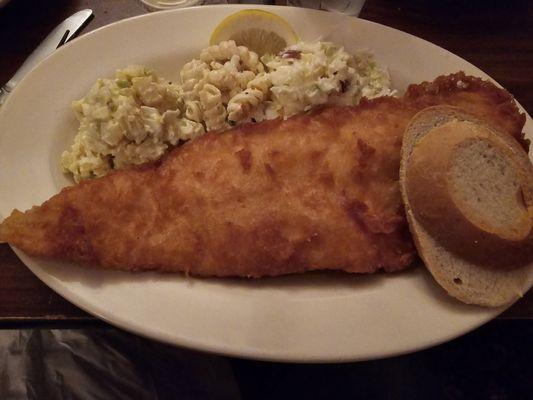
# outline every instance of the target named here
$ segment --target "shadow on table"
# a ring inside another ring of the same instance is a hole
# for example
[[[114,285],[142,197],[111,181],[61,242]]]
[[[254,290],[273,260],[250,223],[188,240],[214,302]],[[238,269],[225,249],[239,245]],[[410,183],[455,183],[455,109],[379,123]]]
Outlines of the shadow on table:
[[[533,356],[533,321],[494,321],[481,329],[449,343],[421,352],[394,358],[356,363],[321,365],[304,365],[260,362],[222,357],[163,345],[111,328],[52,330],[45,329],[0,331],[0,353],[2,369],[0,392],[6,399],[159,399],[260,399],[297,398],[324,399],[341,398],[382,399],[530,399],[533,379],[533,367],[530,361]]]

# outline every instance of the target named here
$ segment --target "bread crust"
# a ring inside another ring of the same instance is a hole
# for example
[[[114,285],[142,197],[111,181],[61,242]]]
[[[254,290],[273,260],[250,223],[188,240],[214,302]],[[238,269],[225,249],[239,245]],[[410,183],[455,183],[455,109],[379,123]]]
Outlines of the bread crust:
[[[459,146],[478,141],[485,141],[509,158],[514,157],[515,152],[508,148],[503,133],[496,132],[483,124],[468,122],[462,122],[453,120],[434,128],[417,143],[406,168],[406,190],[415,218],[423,225],[426,230],[448,249],[474,262],[493,268],[516,268],[533,261],[533,240],[532,219],[527,213],[527,208],[533,209],[533,198],[524,195],[523,199],[526,209],[516,227],[516,232],[508,232],[485,221],[481,221],[472,214],[454,189],[450,171],[455,152]],[[524,169],[524,163],[512,162],[521,182],[522,193],[530,193],[532,171]]]
[[[445,247],[439,238],[430,233],[416,217],[407,193],[406,185],[407,167],[410,161],[415,145],[432,129],[453,120],[466,121],[472,121],[477,124],[485,124],[458,108],[447,106],[436,106],[425,109],[418,113],[411,121],[405,132],[401,152],[400,181],[401,192],[405,210],[411,233],[420,257],[438,284],[452,296],[467,304],[495,307],[505,306],[517,300],[533,285],[533,261],[517,268],[514,264],[502,269],[513,262],[508,258],[502,262],[499,268],[491,268],[463,257]],[[503,136],[502,140],[511,143],[510,148],[512,152],[520,151],[517,161],[525,170],[531,171],[531,163],[522,149],[511,136]],[[524,193],[525,197],[532,199],[531,193]],[[531,207],[529,211],[530,219],[533,213]]]

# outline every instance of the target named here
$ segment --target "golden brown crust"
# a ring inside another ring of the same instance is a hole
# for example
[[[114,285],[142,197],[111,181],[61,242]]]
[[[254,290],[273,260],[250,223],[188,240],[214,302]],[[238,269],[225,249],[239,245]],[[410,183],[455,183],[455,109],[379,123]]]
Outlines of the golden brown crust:
[[[374,107],[354,108],[325,108],[284,121],[279,120],[237,128],[221,134],[208,134],[175,150],[158,164],[115,171],[100,179],[85,182],[63,191],[25,219],[26,226],[32,226],[48,245],[42,248],[22,239],[19,226],[15,227],[10,217],[2,225],[12,227],[6,239],[28,252],[43,256],[81,260],[93,259],[107,267],[134,270],[140,269],[179,270],[195,275],[240,276],[258,277],[308,271],[312,269],[341,269],[352,272],[394,271],[405,268],[415,256],[402,212],[397,183],[401,129],[375,129],[383,114],[392,126],[402,125],[411,112],[403,114],[399,100],[378,101]],[[77,254],[72,249],[86,242],[87,237],[90,244]],[[69,227],[67,235],[60,233],[64,225]],[[360,206],[355,213],[353,204]],[[391,104],[398,112],[391,112]],[[56,224],[43,223],[50,220]]]
[[[432,94],[423,83],[420,88],[411,87],[404,98],[385,97],[363,101],[357,107],[322,107],[284,121],[276,120],[242,126],[223,133],[211,133],[175,149],[159,162],[113,172],[102,178],[81,183],[54,196],[46,205],[22,215],[13,214],[0,227],[0,240],[9,242],[34,255],[82,261],[93,261],[106,267],[130,270],[155,269],[166,271],[183,271],[196,275],[261,277],[320,269],[339,269],[351,272],[395,271],[406,268],[414,256],[399,192],[398,173],[403,132],[409,121],[420,109],[433,103],[460,105],[475,115],[497,119],[514,134],[518,115],[490,111],[499,109],[499,96],[485,96],[486,90],[450,89]],[[70,228],[60,233],[66,218]]]
[[[527,152],[529,148],[529,140],[525,139],[522,131],[526,117],[518,108],[512,95],[503,88],[499,88],[490,82],[477,77],[469,76],[462,71],[450,75],[440,76],[433,81],[409,86],[404,95],[404,100],[420,109],[432,106],[446,104],[456,106],[471,113],[513,136]]]

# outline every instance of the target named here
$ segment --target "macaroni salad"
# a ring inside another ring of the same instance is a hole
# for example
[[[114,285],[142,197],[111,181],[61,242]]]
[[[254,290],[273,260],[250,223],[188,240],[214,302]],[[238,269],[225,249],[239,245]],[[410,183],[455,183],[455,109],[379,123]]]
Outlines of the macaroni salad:
[[[210,131],[220,131],[244,122],[256,122],[267,119],[286,118],[322,104],[356,105],[362,97],[370,98],[394,94],[388,73],[379,67],[369,53],[361,52],[349,54],[341,47],[329,42],[299,43],[289,47],[279,54],[260,57],[245,47],[236,45],[234,41],[227,41],[202,49],[198,59],[194,59],[181,67],[179,83],[171,83],[143,66],[133,66],[117,71],[114,78],[97,80],[87,95],[71,105],[81,125],[71,147],[61,155],[61,164],[65,171],[72,173],[76,182],[91,177],[104,175],[112,169],[157,160],[172,147]]]

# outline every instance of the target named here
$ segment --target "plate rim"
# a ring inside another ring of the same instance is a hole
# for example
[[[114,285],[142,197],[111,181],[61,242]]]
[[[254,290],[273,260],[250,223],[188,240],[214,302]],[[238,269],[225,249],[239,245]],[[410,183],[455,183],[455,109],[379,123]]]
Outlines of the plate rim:
[[[185,337],[180,337],[179,342],[176,338],[160,332],[152,332],[142,329],[137,321],[132,323],[115,314],[110,316],[98,306],[92,305],[81,296],[58,283],[53,276],[42,269],[33,267],[31,258],[14,246],[9,245],[24,264],[35,276],[60,296],[94,317],[102,320],[110,325],[144,338],[165,344],[203,352],[208,354],[269,362],[287,362],[301,364],[307,364],[318,363],[325,364],[359,362],[369,361],[395,357],[422,351],[450,341],[472,332],[494,319],[515,303],[518,299],[505,306],[491,309],[492,313],[481,317],[466,330],[459,329],[437,338],[427,340],[423,343],[384,353],[376,353],[372,355],[356,356],[348,353],[344,356],[312,355],[291,356],[279,352],[271,352],[258,349],[243,351],[233,347],[219,344],[210,344]],[[418,271],[417,273],[428,273]]]
[[[449,334],[434,340],[428,340],[424,343],[400,349],[395,352],[377,353],[373,356],[359,357],[353,354],[348,354],[344,357],[312,354],[295,358],[291,356],[285,358],[283,354],[264,353],[263,349],[249,349],[225,348],[221,344],[215,345],[198,342],[193,339],[181,338],[177,341],[175,336],[172,338],[165,334],[141,329],[138,323],[129,323],[120,316],[114,315],[110,316],[98,309],[99,307],[91,304],[76,293],[72,292],[68,286],[62,285],[44,270],[34,267],[28,257],[15,247],[11,246],[17,255],[27,267],[45,284],[62,297],[88,313],[112,325],[141,336],[165,343],[194,349],[210,353],[245,358],[269,361],[286,361],[302,363],[309,363],[320,362],[324,363],[335,362],[349,362],[391,357],[422,350],[448,341],[473,331],[499,315],[512,304],[496,309],[491,313],[480,318],[467,329],[457,329]],[[117,25],[128,24],[135,20],[155,18],[158,13],[150,13],[127,18],[98,28],[81,36],[59,49],[36,66],[28,75],[32,74],[49,58],[54,57],[79,41],[84,40],[99,32],[111,29]],[[374,25],[403,34],[437,48],[459,59],[464,63],[481,71],[480,69],[461,57],[431,42],[404,31],[364,19],[356,18],[366,24]],[[253,8],[264,9],[275,12],[289,7],[282,6],[240,5],[224,5],[224,10],[234,11]],[[178,15],[184,13],[194,13],[198,10],[221,9],[220,5],[211,5],[172,10],[163,12]],[[324,13],[323,11],[303,9],[290,6],[299,13]],[[500,87],[502,86],[482,70],[485,76]],[[527,112],[517,101],[520,108],[526,115],[526,120],[531,118]],[[4,105],[4,110],[10,100],[16,93],[16,88]],[[352,17],[338,15],[340,19]],[[20,82],[24,84],[24,79]]]

